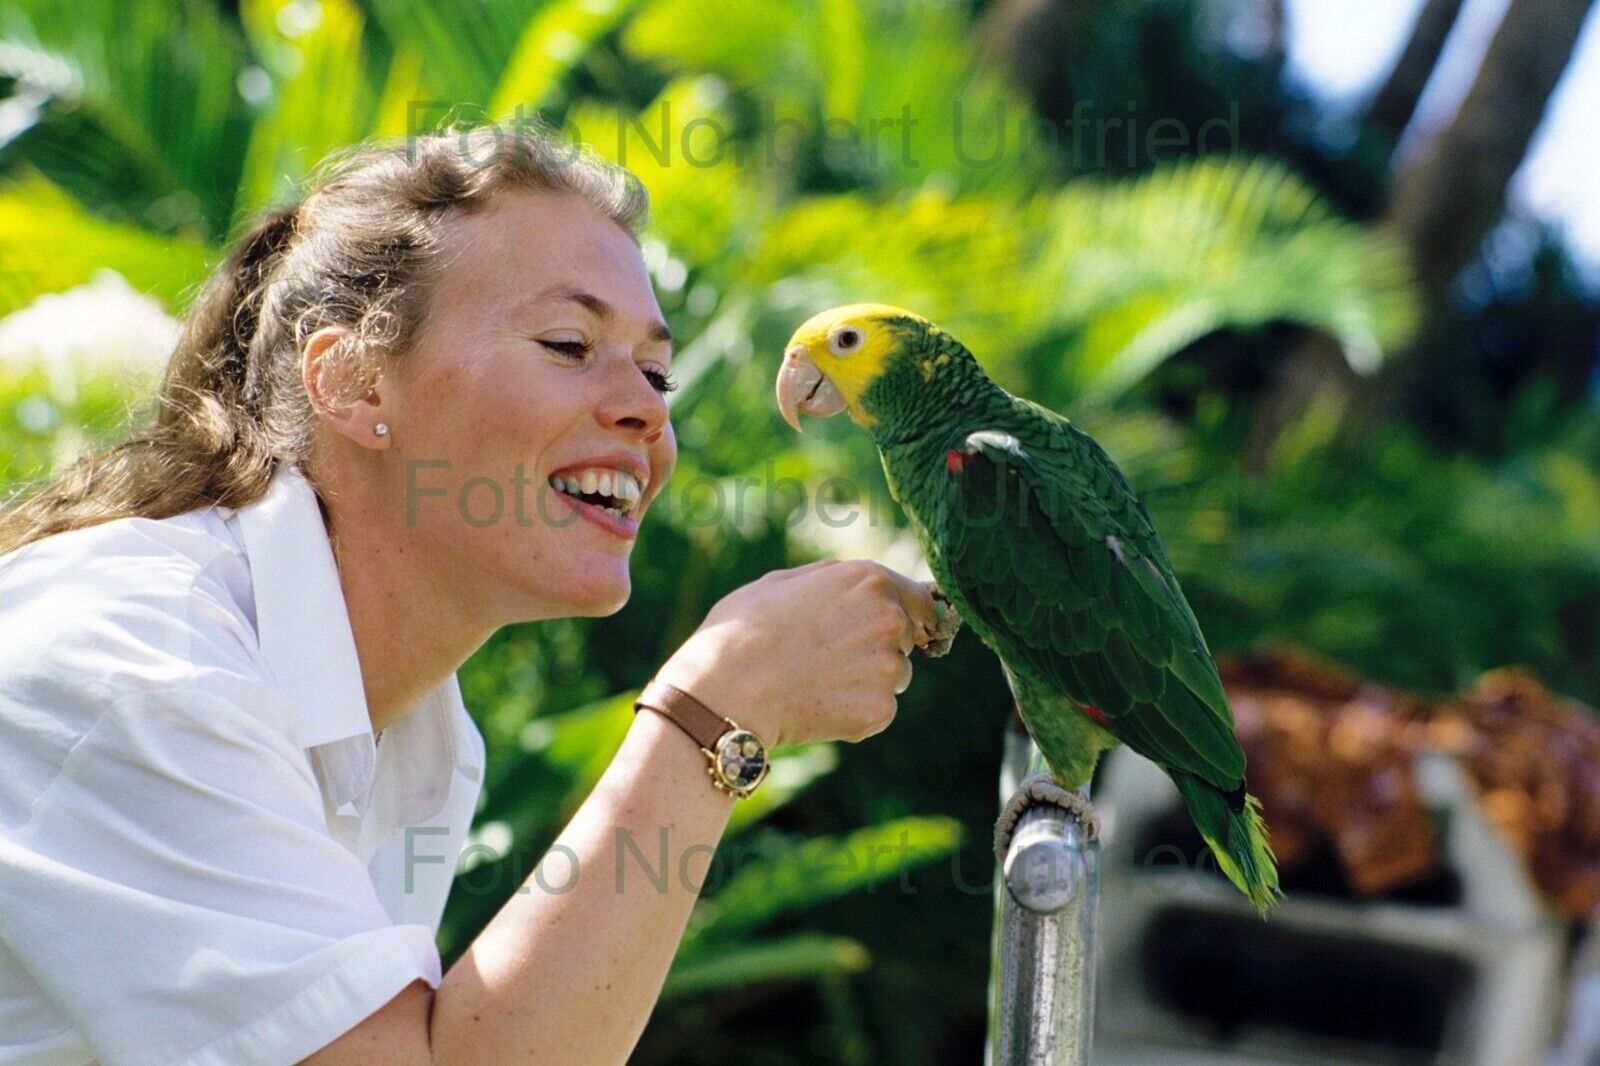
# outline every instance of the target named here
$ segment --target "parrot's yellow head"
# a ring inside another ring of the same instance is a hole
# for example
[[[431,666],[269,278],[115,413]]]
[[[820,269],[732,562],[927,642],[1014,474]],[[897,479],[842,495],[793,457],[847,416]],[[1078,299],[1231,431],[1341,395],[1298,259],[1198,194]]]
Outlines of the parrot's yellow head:
[[[834,308],[811,317],[796,330],[787,345],[777,384],[777,401],[784,418],[798,431],[801,413],[824,418],[846,410],[855,423],[871,429],[876,418],[861,406],[862,394],[884,373],[892,357],[904,349],[906,325],[920,331],[938,331],[920,315],[887,304],[858,303]]]

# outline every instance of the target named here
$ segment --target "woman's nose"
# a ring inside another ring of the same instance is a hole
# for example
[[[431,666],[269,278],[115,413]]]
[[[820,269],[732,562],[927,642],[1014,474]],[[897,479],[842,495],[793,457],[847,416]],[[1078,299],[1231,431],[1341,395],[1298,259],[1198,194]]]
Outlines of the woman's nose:
[[[630,358],[618,359],[618,365],[608,377],[605,398],[596,410],[597,418],[607,428],[616,428],[631,432],[647,442],[653,441],[667,424],[669,413],[663,394],[654,387],[639,366]]]

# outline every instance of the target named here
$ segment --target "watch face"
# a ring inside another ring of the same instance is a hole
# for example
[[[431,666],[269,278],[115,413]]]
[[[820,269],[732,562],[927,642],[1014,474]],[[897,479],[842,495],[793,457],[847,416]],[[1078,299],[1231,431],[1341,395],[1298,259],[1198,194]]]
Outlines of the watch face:
[[[768,768],[766,752],[761,742],[754,734],[744,730],[732,730],[719,739],[716,755],[716,764],[719,775],[732,788],[742,790],[754,787],[764,776]]]

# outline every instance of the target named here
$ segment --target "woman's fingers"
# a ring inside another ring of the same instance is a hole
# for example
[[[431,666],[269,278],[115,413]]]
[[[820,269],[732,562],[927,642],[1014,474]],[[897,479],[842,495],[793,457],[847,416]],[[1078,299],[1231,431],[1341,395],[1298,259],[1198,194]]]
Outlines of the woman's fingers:
[[[894,693],[897,695],[904,693],[911,683],[913,672],[913,666],[909,658],[903,659],[901,678],[897,682],[894,688]]]
[[[913,647],[925,642],[938,626],[933,598],[927,587],[920,583],[890,570],[892,584],[896,597],[907,616],[909,625],[908,639],[911,643],[902,649],[907,654]]]
[[[913,665],[909,657],[915,648],[929,639],[937,627],[936,609],[930,592],[926,586],[891,571],[894,592],[906,617],[906,626],[901,635],[899,645],[901,671],[893,690],[896,696],[902,694],[909,688],[913,674]]]
[[[790,568],[770,571],[765,575],[764,579],[777,581],[786,580],[804,575],[836,565],[839,561],[829,558],[824,558]]]
[[[901,655],[908,656],[917,645],[919,635],[916,631],[916,625],[907,617],[905,626],[900,634],[899,649]]]
[[[788,570],[775,571],[728,594],[714,606],[704,623],[658,674],[691,692],[714,708],[741,708],[739,721],[776,747],[827,739],[860,739],[885,729],[895,716],[896,697],[908,690],[914,672],[909,653],[930,645],[939,632],[937,605],[928,587],[869,560],[821,560]]]

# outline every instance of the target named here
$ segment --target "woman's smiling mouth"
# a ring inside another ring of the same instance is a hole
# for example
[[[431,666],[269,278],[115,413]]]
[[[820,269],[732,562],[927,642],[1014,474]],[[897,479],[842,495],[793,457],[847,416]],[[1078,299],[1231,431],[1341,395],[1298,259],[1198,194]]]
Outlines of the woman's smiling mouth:
[[[621,538],[632,540],[637,534],[645,490],[648,484],[648,466],[630,456],[607,456],[605,460],[566,467],[550,475],[546,481],[556,493],[569,501],[578,514],[591,523]],[[624,464],[634,469],[622,469]]]
[[[589,467],[549,476],[548,482],[552,488],[581,502],[590,504],[618,517],[633,517],[643,496],[643,483],[632,474],[618,469],[603,467]]]

